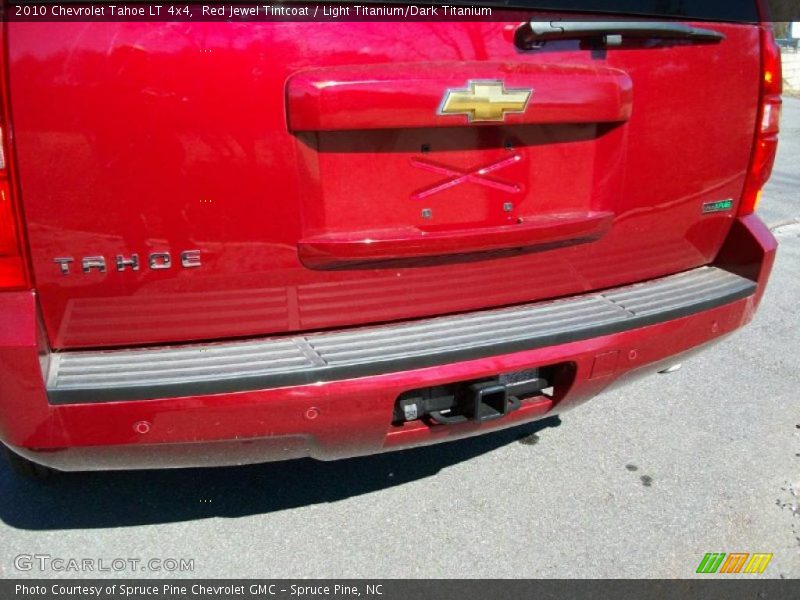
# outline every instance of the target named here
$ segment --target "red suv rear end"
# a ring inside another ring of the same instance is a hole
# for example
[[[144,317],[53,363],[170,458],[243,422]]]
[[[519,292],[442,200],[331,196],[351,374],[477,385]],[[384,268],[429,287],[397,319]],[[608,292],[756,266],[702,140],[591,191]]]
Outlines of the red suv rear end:
[[[781,87],[779,52],[755,2],[687,22],[647,1],[633,15],[609,11],[609,1],[585,1],[586,11],[554,10],[493,10],[495,20],[290,22],[77,22],[13,19],[4,28],[3,160],[0,184],[0,438],[16,456],[60,470],[235,464],[308,456],[329,460],[475,435],[565,411],[631,375],[657,371],[747,323],[760,303],[777,243],[754,213],[776,151]]]

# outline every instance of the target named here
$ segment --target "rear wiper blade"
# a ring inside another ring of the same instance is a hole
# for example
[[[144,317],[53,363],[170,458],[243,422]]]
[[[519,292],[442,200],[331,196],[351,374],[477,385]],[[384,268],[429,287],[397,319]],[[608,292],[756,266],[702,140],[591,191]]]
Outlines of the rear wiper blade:
[[[725,39],[724,34],[714,30],[695,27],[679,23],[667,22],[607,21],[568,21],[555,20],[551,21],[530,21],[520,26],[515,33],[515,43],[522,48],[529,48],[547,40],[577,39],[591,37],[600,37],[607,47],[620,45],[624,37],[688,40],[715,43]]]

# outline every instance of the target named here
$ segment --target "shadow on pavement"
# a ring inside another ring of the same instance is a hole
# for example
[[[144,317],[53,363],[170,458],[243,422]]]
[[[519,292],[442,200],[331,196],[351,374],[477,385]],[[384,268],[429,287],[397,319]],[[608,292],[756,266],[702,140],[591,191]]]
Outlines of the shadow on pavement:
[[[435,475],[443,469],[518,441],[533,445],[538,439],[535,433],[562,424],[557,416],[483,436],[421,448],[332,462],[323,462],[305,459],[240,467],[145,471],[81,473],[66,473],[44,482],[29,481],[12,474],[4,464],[0,465],[0,519],[9,526],[32,530],[46,530],[117,527],[176,522],[213,517],[236,517],[274,512],[314,504],[332,502],[388,488]]]

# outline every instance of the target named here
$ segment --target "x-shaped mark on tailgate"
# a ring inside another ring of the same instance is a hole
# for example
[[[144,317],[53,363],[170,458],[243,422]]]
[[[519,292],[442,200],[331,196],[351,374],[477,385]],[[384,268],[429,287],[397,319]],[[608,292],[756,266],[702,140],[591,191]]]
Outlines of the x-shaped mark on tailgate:
[[[508,193],[520,193],[520,186],[515,183],[488,176],[488,174],[519,162],[522,158],[519,154],[504,159],[477,167],[473,169],[465,170],[419,159],[411,159],[411,166],[442,175],[448,176],[450,178],[431,186],[413,193],[411,199],[422,199],[464,183],[468,182],[499,190]]]

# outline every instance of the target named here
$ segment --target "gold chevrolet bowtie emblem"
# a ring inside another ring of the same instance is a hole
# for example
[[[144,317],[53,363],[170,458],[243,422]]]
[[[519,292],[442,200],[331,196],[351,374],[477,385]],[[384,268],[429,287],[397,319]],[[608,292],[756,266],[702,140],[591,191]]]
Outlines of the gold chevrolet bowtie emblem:
[[[480,121],[504,121],[505,113],[524,113],[533,89],[520,89],[506,90],[502,81],[469,81],[467,89],[450,89],[446,93],[439,112],[444,115],[467,115],[469,122]]]

